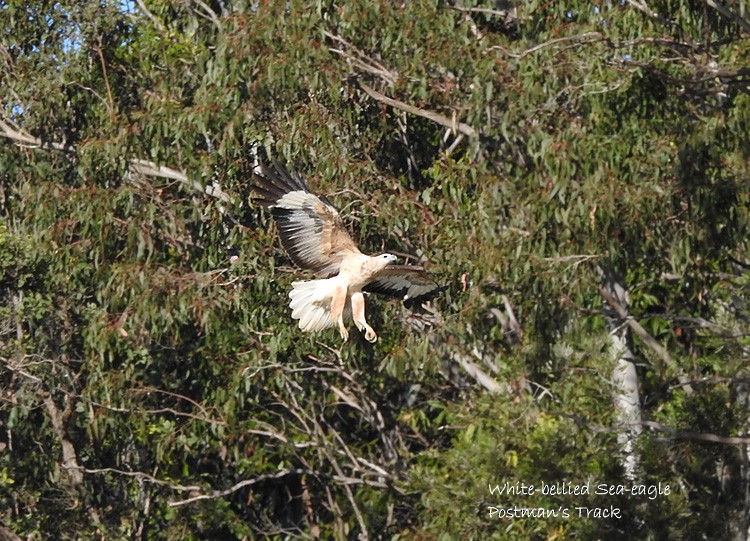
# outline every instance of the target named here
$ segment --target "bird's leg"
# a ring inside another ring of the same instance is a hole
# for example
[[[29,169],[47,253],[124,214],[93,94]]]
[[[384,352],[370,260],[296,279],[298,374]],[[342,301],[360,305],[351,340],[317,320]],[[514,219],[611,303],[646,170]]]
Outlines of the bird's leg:
[[[359,330],[364,333],[365,339],[372,343],[374,343],[377,339],[377,335],[373,329],[367,323],[365,317],[365,300],[362,292],[354,292],[351,296],[352,315],[355,323]]]
[[[331,303],[331,313],[332,319],[338,324],[340,335],[345,343],[348,339],[349,334],[344,323],[343,314],[346,301],[346,297],[347,287],[336,287],[334,291]]]

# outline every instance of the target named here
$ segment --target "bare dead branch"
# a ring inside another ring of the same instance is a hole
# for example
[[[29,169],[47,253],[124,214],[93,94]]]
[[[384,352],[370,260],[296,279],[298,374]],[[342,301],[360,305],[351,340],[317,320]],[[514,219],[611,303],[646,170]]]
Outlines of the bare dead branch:
[[[600,286],[600,294],[604,299],[615,311],[620,318],[624,320],[646,345],[648,345],[663,360],[665,364],[671,368],[678,369],[676,364],[667,350],[655,339],[638,323],[606,288]]]
[[[244,480],[224,490],[213,490],[209,492],[196,495],[183,500],[174,500],[167,503],[168,507],[177,507],[195,502],[201,500],[222,498],[231,494],[243,488],[271,479],[277,479],[291,475],[315,474],[316,473],[303,469],[287,469],[278,472],[260,475],[251,479]],[[198,488],[199,491],[203,489]]]
[[[377,429],[387,455],[390,460],[396,459],[399,455],[395,444],[393,440],[387,433],[383,417],[375,402],[368,397],[367,393],[360,383],[358,378],[348,372],[343,364],[324,363],[326,362],[312,357],[310,358],[316,362],[329,366],[342,377],[347,380],[356,396],[349,392],[340,389],[324,381],[324,385],[351,407],[359,411],[371,426]]]
[[[515,343],[519,343],[523,337],[523,331],[519,323],[516,318],[514,311],[510,302],[506,295],[502,295],[501,299],[505,308],[508,318],[509,327],[512,339]]]
[[[701,384],[716,384],[720,383],[741,384],[746,384],[750,383],[750,376],[737,376],[733,377],[719,376],[708,376],[691,380],[688,383]],[[671,390],[681,386],[684,384],[679,384],[668,387]]]
[[[466,356],[455,353],[452,356],[453,360],[463,368],[466,373],[470,376],[478,383],[487,390],[492,393],[507,393],[509,390],[507,385],[501,385],[485,372],[475,363]]]
[[[312,498],[305,478],[301,477],[302,499],[308,524],[309,524],[309,533],[313,539],[318,539],[320,536],[320,527],[317,522],[317,516],[313,508]]]
[[[356,500],[349,484],[344,482],[343,486],[344,490],[360,527],[360,538],[364,540],[369,539],[366,523],[362,514],[357,504]],[[338,478],[343,479],[347,478],[334,454],[325,446],[319,448],[321,453],[325,454],[329,464],[332,466]],[[316,418],[310,418],[315,427],[315,432],[320,435],[323,441],[325,441],[325,432],[318,422]],[[335,436],[339,434],[334,431]]]
[[[657,45],[662,46],[679,51],[687,51],[696,52],[699,50],[695,44],[677,41],[671,38],[649,37],[643,37],[634,39],[621,41],[617,42],[608,42],[608,44],[612,49],[628,48],[641,45]]]
[[[64,143],[50,142],[45,142],[38,138],[34,137],[27,133],[19,129],[15,129],[6,121],[0,120],[0,135],[15,141],[20,146],[26,146],[34,148],[59,150],[64,151],[71,151],[72,149]]]
[[[449,118],[434,112],[421,109],[398,100],[389,97],[373,89],[361,81],[358,81],[359,86],[371,97],[380,102],[411,114],[422,117],[446,127],[450,128],[455,132],[459,132],[471,137],[475,138],[479,135],[476,130],[467,124]]]
[[[200,191],[223,202],[227,203],[231,201],[231,197],[222,190],[216,185],[207,185],[204,188],[200,182],[190,180],[183,172],[164,166],[160,166],[151,161],[134,158],[130,162],[131,171],[140,175],[172,179],[189,186],[195,190]]]
[[[142,409],[137,409],[116,407],[89,400],[84,400],[88,403],[97,408],[101,408],[105,410],[120,413],[127,413],[128,415],[139,414],[149,415],[170,414],[176,417],[183,417],[219,426],[227,426],[226,421],[213,419],[206,417],[176,410],[172,408]]]
[[[355,398],[342,390],[333,385],[328,384],[327,387],[335,393],[341,400],[354,409],[363,412],[362,408]]]
[[[463,133],[459,133],[458,135],[451,144],[445,151],[446,156],[450,156],[460,144],[463,140],[464,139],[464,135]]]
[[[270,430],[249,429],[245,429],[245,433],[253,434],[267,437],[278,440],[285,444],[290,444],[297,448],[305,448],[318,446],[320,444],[314,441],[306,442],[290,442],[288,438],[283,434],[275,430],[269,429]]]
[[[209,196],[213,197],[225,203],[231,202],[232,198],[216,185],[204,186],[199,182],[189,179],[187,175],[181,171],[164,166],[160,166],[148,160],[134,158],[130,160],[131,173],[147,176],[175,180]],[[0,136],[10,139],[20,146],[49,150],[56,150],[73,153],[75,149],[64,143],[54,142],[46,142],[23,131],[15,128],[8,122],[0,119]]]
[[[67,437],[66,430],[66,424],[72,411],[72,400],[66,396],[66,407],[61,411],[56,405],[50,393],[44,392],[42,398],[44,404],[49,415],[50,421],[55,432],[61,444],[63,456],[63,467],[67,469],[73,485],[77,488],[83,487],[83,477],[79,470],[75,449]]]
[[[382,64],[364,53],[340,36],[324,31],[325,36],[339,44],[342,48],[330,46],[329,50],[345,59],[347,63],[353,71],[368,73],[377,77],[383,81],[389,86],[393,86],[398,78],[398,73],[388,69]],[[430,120],[451,129],[453,133],[458,133],[472,137],[478,137],[476,130],[467,124],[458,122],[456,118],[451,119],[437,113],[419,108],[389,97],[377,91],[361,81],[358,81],[360,87],[372,98],[404,112]],[[458,138],[451,147],[451,153],[459,141]]]
[[[140,387],[132,390],[132,392],[139,394],[143,394],[156,393],[165,395],[185,401],[189,403],[199,410],[200,410],[204,418],[209,419],[210,417],[208,410],[200,403],[184,395],[153,387]],[[214,421],[214,423],[219,424],[226,425],[226,422],[223,418],[221,421]]]
[[[482,40],[484,36],[475,23],[471,16],[469,12],[463,12],[463,18],[466,23],[469,27],[476,40],[478,41]]]
[[[665,313],[649,313],[649,318],[657,318],[680,324],[681,326],[686,328],[707,329],[723,338],[734,339],[749,336],[750,332],[733,332],[716,323],[700,317],[677,316]]]
[[[20,363],[11,359],[7,357],[0,358],[0,362],[2,362],[6,369],[12,372],[17,373],[37,383],[43,383],[43,380],[27,371],[28,365],[27,363]]]
[[[584,262],[589,260],[596,259],[601,257],[601,255],[595,254],[573,254],[571,255],[555,257],[547,257],[541,258],[541,261],[552,263],[559,263],[572,262],[577,263]]]

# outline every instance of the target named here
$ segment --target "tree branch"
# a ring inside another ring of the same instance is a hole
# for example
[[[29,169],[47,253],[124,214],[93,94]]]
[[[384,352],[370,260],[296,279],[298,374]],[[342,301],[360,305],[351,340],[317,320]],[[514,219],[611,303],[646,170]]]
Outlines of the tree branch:
[[[15,129],[8,123],[0,119],[0,135],[15,141],[18,146],[28,146],[34,148],[59,150],[69,152],[73,150],[72,148],[63,143],[49,142],[43,142],[40,138],[34,137],[27,133],[19,129]]]
[[[204,14],[198,13],[198,15],[211,21],[220,33],[224,31],[221,23],[216,13],[206,3],[201,0],[194,0],[197,5],[203,9]]]
[[[82,469],[79,465],[75,447],[68,437],[66,425],[73,411],[74,401],[70,395],[65,395],[65,406],[62,411],[58,408],[49,392],[44,391],[40,393],[54,431],[62,448],[62,467],[66,472],[74,489],[78,492],[88,510],[89,515],[95,523],[102,523],[98,512],[95,507],[87,505],[88,493],[83,477]]]
[[[137,158],[132,158],[129,163],[131,173],[147,176],[175,180],[195,190],[217,199],[225,203],[231,202],[232,198],[219,187],[215,185],[208,185],[204,187],[200,182],[189,179],[184,172],[164,166],[160,166],[153,162]],[[72,153],[76,152],[74,148],[64,143],[54,142],[46,142],[19,129],[14,129],[7,121],[0,120],[0,135],[13,141],[18,145],[48,150],[57,150]]]
[[[600,293],[602,297],[612,308],[616,313],[634,332],[639,338],[661,358],[666,366],[671,369],[677,374],[678,381],[682,383],[688,379],[681,374],[681,370],[669,353],[666,348],[648,333],[642,325],[636,321],[605,287],[600,287]],[[692,393],[692,389],[687,382],[684,387],[687,393]]]
[[[13,532],[0,524],[0,541],[22,541],[22,539]]]
[[[600,294],[609,305],[614,309],[617,314],[639,337],[647,345],[663,360],[665,364],[671,368],[677,369],[676,364],[667,350],[642,327],[633,317],[629,315],[627,311],[606,288],[600,286]]]
[[[629,4],[642,12],[652,19],[656,20],[665,25],[669,26],[669,21],[662,16],[655,12],[646,4],[645,0],[641,2],[634,0],[626,0],[628,4]]]
[[[390,86],[394,85],[398,78],[398,73],[391,70],[356,48],[343,38],[324,30],[324,35],[349,50],[353,50],[355,54],[351,54],[345,50],[334,47],[329,47],[330,51],[339,55],[345,59],[347,63],[353,70],[372,74],[384,81]],[[427,119],[449,128],[455,133],[457,132],[470,137],[478,137],[477,131],[467,124],[458,122],[454,115],[452,119],[436,113],[419,108],[389,97],[375,90],[363,82],[358,80],[359,87],[375,100],[410,114]]]
[[[705,0],[707,5],[711,7],[717,11],[723,16],[739,25],[746,33],[750,34],[750,23],[739,15],[734,13],[722,4],[714,0]]]
[[[349,50],[355,51],[353,55],[344,50],[333,47],[329,47],[330,51],[337,54],[345,59],[350,68],[357,68],[361,71],[369,73],[376,76],[384,81],[390,86],[394,85],[398,78],[398,73],[387,68],[382,64],[355,47],[341,36],[335,35],[327,31],[323,31],[324,35]]]
[[[454,361],[462,367],[466,373],[474,379],[478,383],[487,390],[492,393],[507,393],[509,389],[507,385],[502,385],[496,381],[475,363],[466,357],[455,352],[452,356]]]
[[[560,412],[550,411],[549,413],[570,419],[580,427],[598,433],[602,433],[622,430],[623,425],[628,426],[634,425],[647,427],[662,432],[668,433],[671,435],[670,439],[679,440],[699,441],[729,445],[750,445],[750,437],[734,437],[722,436],[710,433],[702,433],[687,431],[681,431],[669,426],[655,421],[641,420],[634,420],[624,421],[612,426],[604,426],[591,424],[584,418],[578,415]]]
[[[221,498],[231,494],[245,487],[270,479],[276,479],[295,474],[299,475],[310,474],[314,474],[314,472],[302,469],[287,469],[271,474],[265,474],[239,482],[225,490],[213,490],[207,493],[201,494],[182,500],[171,501],[166,504],[170,507],[177,507],[195,502],[200,500]]]
[[[143,0],[135,0],[139,8],[154,24],[160,31],[164,32],[166,29],[164,25],[146,6]]]
[[[511,55],[518,59],[521,59],[539,50],[556,44],[571,41],[601,41],[605,39],[603,35],[599,32],[588,32],[582,34],[562,37],[550,40],[527,49],[518,55]]]
[[[452,9],[463,12],[470,13],[481,13],[487,15],[501,17],[512,20],[516,19],[515,13],[517,8],[513,7],[512,2],[507,2],[507,10],[498,10],[489,8],[477,7],[467,7],[454,5],[448,6]]]
[[[371,97],[380,102],[411,114],[422,117],[452,129],[455,132],[459,132],[471,137],[478,137],[477,131],[467,124],[458,121],[454,118],[452,119],[431,111],[424,110],[400,101],[389,97],[373,89],[361,81],[358,81],[359,86]]]
[[[731,445],[750,445],[750,437],[733,437],[721,436],[709,433],[700,433],[688,431],[681,431],[658,422],[652,421],[635,420],[633,421],[624,421],[623,424],[645,426],[659,431],[671,434],[671,438],[682,440],[701,441]]]
[[[320,476],[318,472],[303,468],[293,469],[287,469],[277,472],[259,475],[253,478],[241,481],[224,490],[211,490],[205,491],[205,487],[194,485],[179,485],[158,478],[148,473],[137,471],[127,471],[111,468],[91,469],[76,467],[80,476],[82,471],[89,474],[111,473],[139,479],[178,492],[185,492],[198,493],[182,500],[174,500],[167,503],[168,507],[177,507],[201,500],[223,498],[243,488],[271,479],[276,479],[291,475],[309,475]],[[333,479],[346,484],[367,484],[363,480],[334,476]]]
[[[189,486],[173,484],[173,483],[159,479],[147,473],[138,471],[126,471],[113,468],[101,468],[95,469],[79,468],[82,472],[90,474],[113,473],[119,475],[140,479],[156,485],[163,486],[175,491],[201,491],[204,487],[193,485]]]

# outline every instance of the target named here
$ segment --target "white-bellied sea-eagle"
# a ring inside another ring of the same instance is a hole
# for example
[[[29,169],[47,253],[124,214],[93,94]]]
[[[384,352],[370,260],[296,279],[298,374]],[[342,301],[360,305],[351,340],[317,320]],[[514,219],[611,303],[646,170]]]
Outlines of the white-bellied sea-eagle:
[[[396,265],[397,257],[387,253],[371,256],[362,253],[350,236],[339,214],[327,198],[313,194],[302,177],[295,173],[289,173],[280,163],[272,162],[272,168],[261,163],[254,177],[254,190],[257,195],[256,202],[270,209],[277,225],[282,244],[293,261],[302,268],[312,270],[318,279],[292,282],[293,288],[289,294],[293,318],[298,320],[299,329],[309,332],[317,332],[337,325],[342,339],[346,342],[349,333],[343,319],[351,315],[357,327],[371,343],[377,341],[377,335],[365,318],[365,292],[378,293],[414,302],[427,298],[442,289],[421,266]]]

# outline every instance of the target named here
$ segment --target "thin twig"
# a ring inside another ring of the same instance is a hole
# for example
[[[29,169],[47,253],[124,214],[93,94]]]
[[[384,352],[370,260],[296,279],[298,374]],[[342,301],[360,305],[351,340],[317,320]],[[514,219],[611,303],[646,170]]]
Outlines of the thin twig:
[[[587,42],[594,41],[600,41],[605,39],[603,35],[599,32],[588,32],[586,33],[553,39],[530,48],[517,55],[511,55],[518,59],[521,59],[540,50],[550,46],[569,41],[583,41]]]
[[[305,469],[287,469],[271,474],[263,474],[253,478],[244,480],[224,490],[213,490],[207,493],[200,494],[186,499],[167,502],[168,507],[177,507],[195,502],[201,500],[222,498],[231,494],[245,487],[250,486],[271,479],[277,479],[291,475],[315,474]],[[200,487],[198,490],[202,490]]]
[[[204,487],[193,485],[188,486],[176,484],[155,477],[147,473],[138,471],[126,471],[113,468],[100,468],[96,469],[82,468],[78,468],[83,472],[89,474],[113,473],[118,475],[140,479],[156,485],[163,486],[175,491],[181,492],[190,491],[199,491],[204,489]]]
[[[511,14],[511,10],[503,11],[493,9],[489,8],[475,7],[470,7],[458,6],[452,5],[450,8],[458,11],[472,13],[481,13],[501,17],[507,17]]]
[[[95,47],[99,58],[106,90],[108,95],[107,108],[110,118],[114,118],[115,114],[115,104],[113,95],[109,81],[109,78],[104,57],[103,55],[102,48],[101,35],[97,35],[97,46]]]

